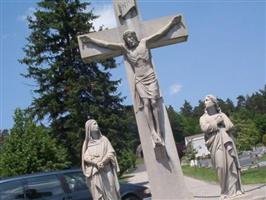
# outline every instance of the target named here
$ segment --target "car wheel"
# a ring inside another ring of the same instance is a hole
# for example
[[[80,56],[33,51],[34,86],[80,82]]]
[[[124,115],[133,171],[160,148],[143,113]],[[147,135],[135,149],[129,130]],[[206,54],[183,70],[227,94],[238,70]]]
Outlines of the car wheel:
[[[128,195],[123,198],[121,199],[124,200],[142,200],[140,198],[134,195]]]

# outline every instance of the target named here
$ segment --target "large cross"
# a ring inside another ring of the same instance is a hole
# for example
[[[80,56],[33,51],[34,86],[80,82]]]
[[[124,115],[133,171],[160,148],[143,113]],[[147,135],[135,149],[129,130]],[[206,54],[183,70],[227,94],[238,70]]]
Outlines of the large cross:
[[[150,66],[154,70],[154,66],[150,57],[150,49],[186,41],[188,36],[187,31],[183,17],[180,15],[176,17],[173,16],[165,17],[155,20],[142,22],[140,19],[140,14],[135,0],[113,0],[118,27],[112,29],[81,35],[78,38],[81,55],[82,59],[86,62],[90,62],[118,56],[124,55],[127,74],[132,94],[136,119],[144,156],[145,165],[147,170],[153,200],[178,199],[193,199],[192,195],[185,186],[183,174],[181,169],[176,147],[168,117],[162,98],[157,94],[153,94],[156,104],[151,100],[146,110],[158,109],[159,117],[159,122],[156,123],[156,115],[152,116],[152,120],[147,120],[147,114],[143,108],[139,106],[138,100],[141,99],[145,102],[145,98],[143,99],[138,85],[142,80],[138,76],[138,70],[142,70],[138,68]],[[144,54],[139,57],[139,53],[132,53],[131,49],[125,51],[125,38],[123,36],[126,30],[133,30],[140,42],[139,44],[140,51]],[[157,78],[149,73],[142,84],[147,85],[148,90],[155,87],[155,90],[151,93],[156,93]],[[151,128],[153,125],[157,127],[157,139],[162,141],[157,144]],[[154,36],[151,40],[147,40],[147,43],[140,41]],[[148,56],[144,53],[147,48]],[[143,66],[143,62],[148,64]],[[152,105],[157,105],[153,109]],[[137,93],[140,97],[136,98]],[[159,129],[156,125],[160,124]],[[172,22],[175,17],[175,22]]]

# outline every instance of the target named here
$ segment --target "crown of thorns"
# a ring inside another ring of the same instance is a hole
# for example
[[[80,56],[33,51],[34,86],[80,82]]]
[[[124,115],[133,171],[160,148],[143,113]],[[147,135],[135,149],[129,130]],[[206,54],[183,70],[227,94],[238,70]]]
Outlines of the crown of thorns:
[[[136,34],[133,30],[128,30],[123,33],[123,38],[125,38],[129,35],[133,34],[137,35]]]

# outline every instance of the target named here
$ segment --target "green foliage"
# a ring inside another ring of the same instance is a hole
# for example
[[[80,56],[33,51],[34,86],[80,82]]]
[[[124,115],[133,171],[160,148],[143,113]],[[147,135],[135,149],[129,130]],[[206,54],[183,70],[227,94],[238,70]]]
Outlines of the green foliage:
[[[43,0],[38,3],[38,7],[33,16],[28,18],[31,33],[27,39],[29,43],[24,47],[25,57],[20,61],[27,66],[27,72],[24,76],[32,79],[38,84],[34,91],[36,95],[28,111],[34,119],[41,121],[48,119],[50,131],[63,145],[67,147],[70,154],[72,163],[76,166],[80,166],[80,156],[81,148],[85,133],[84,126],[88,116],[97,120],[103,133],[110,139],[119,156],[124,156],[121,149],[132,150],[133,144],[128,141],[135,139],[130,137],[135,134],[128,130],[128,116],[122,103],[123,97],[116,91],[120,80],[111,80],[111,75],[110,70],[116,66],[115,62],[112,58],[98,63],[94,62],[87,64],[82,61],[78,45],[77,36],[83,33],[94,32],[93,22],[97,17],[94,15],[89,3],[78,0],[59,0],[53,1]]]
[[[182,123],[182,119],[179,113],[176,112],[172,106],[169,106],[167,109],[169,120],[171,125],[174,138],[177,143],[179,143],[183,142],[184,138],[184,136],[183,132],[184,128]]]
[[[199,119],[194,117],[188,117],[182,116],[182,125],[184,128],[184,135],[187,136],[193,135],[195,134],[199,134],[201,131],[199,125]]]
[[[186,149],[184,159],[189,160],[187,161],[195,160],[196,158],[197,150],[193,148],[193,146],[191,142],[189,142],[186,147]]]
[[[246,150],[250,150],[260,142],[260,134],[255,124],[252,120],[248,119],[242,119],[236,116],[238,115],[236,113],[233,118],[233,121],[235,126],[236,144],[239,150],[241,151]]]
[[[14,119],[15,123],[12,129],[11,128],[11,133],[0,152],[0,176],[11,176],[53,170],[58,169],[62,169],[66,168],[70,166],[70,162],[68,161],[67,152],[63,146],[59,145],[57,141],[48,134],[48,131],[45,127],[36,125],[32,120],[27,117],[23,111],[18,109],[15,111],[15,115]]]
[[[180,109],[181,116],[182,115],[186,117],[191,117],[193,114],[193,108],[189,102],[185,100],[184,104],[183,105]]]
[[[188,136],[200,133],[200,129],[198,121],[199,119],[198,113],[201,109],[202,104],[200,103],[198,107],[193,108],[190,104],[189,102],[185,101],[182,107],[180,108],[181,122],[183,129],[184,135],[187,136]]]
[[[264,134],[262,140],[263,145],[266,146],[266,134]]]
[[[266,100],[266,85],[263,90],[259,90],[259,92],[256,92],[250,96],[246,95],[247,96],[240,95],[237,99],[237,106],[234,106],[232,100],[228,99],[225,101],[221,99],[218,99],[219,104],[223,112],[229,116],[233,120],[235,127],[233,132],[236,137],[237,142],[237,146],[242,150],[247,150],[261,143],[262,143],[263,134],[266,134],[266,106],[265,108]],[[181,142],[184,137],[200,133],[201,132],[198,121],[200,117],[204,112],[204,103],[200,100],[198,105],[193,108],[188,101],[185,101],[183,105],[180,109],[179,113],[174,110],[171,105],[167,110],[168,110],[169,119],[172,127],[176,142]]]
[[[9,134],[7,129],[3,129],[5,130],[0,130],[0,149],[1,149],[3,145],[7,138],[8,138]]]
[[[120,170],[120,176],[122,176],[127,170],[131,168],[135,168],[137,158],[134,152],[130,150],[124,149],[120,152],[122,154],[119,157],[119,161],[118,159]]]

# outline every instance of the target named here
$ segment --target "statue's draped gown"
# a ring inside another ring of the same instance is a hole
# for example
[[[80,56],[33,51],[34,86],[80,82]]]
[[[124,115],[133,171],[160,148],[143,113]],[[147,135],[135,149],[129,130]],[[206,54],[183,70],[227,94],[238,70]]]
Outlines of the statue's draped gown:
[[[211,115],[210,116],[206,111],[205,114],[201,116],[200,121],[200,125],[202,130],[205,134],[206,145],[211,155],[211,159],[217,173],[221,188],[221,195],[230,196],[234,196],[237,191],[242,191],[241,185],[240,174],[240,166],[235,144],[232,137],[229,132],[233,125],[229,118],[225,114],[221,112],[217,114]],[[223,124],[217,125],[216,119],[217,115],[222,116],[223,120]]]
[[[93,200],[119,200],[120,198],[119,188],[119,184],[117,176],[119,169],[114,149],[109,141],[105,136],[101,135],[99,139],[95,140],[90,139],[84,152],[83,157],[83,172],[86,177],[86,181],[89,188],[92,194]],[[96,166],[90,163],[91,160],[96,163],[102,161],[106,160],[107,158],[109,161],[108,163],[104,164],[104,168],[98,170]]]

